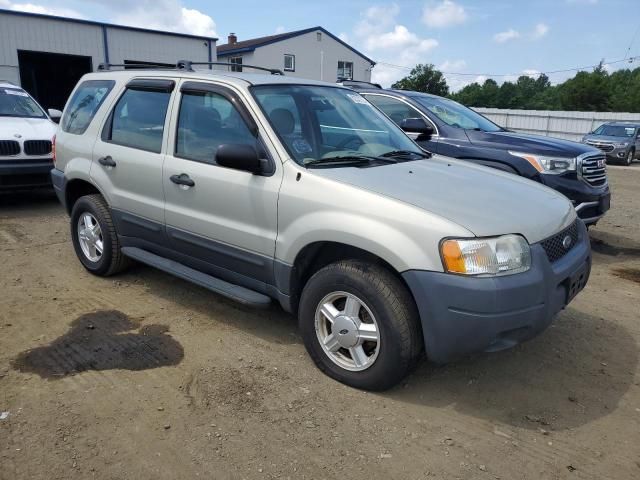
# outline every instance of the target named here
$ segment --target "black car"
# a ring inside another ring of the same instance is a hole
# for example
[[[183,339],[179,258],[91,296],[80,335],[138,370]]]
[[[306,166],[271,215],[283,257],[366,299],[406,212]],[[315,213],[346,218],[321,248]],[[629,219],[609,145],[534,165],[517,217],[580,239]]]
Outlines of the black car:
[[[498,126],[480,114],[450,99],[419,92],[382,89],[375,85],[352,82],[348,85],[360,93],[412,136],[420,146],[429,152],[466,160],[516,174],[542,183],[564,194],[573,202],[579,217],[588,225],[594,225],[610,207],[610,192],[606,174],[605,155],[599,150],[587,145],[550,137],[517,133]]]

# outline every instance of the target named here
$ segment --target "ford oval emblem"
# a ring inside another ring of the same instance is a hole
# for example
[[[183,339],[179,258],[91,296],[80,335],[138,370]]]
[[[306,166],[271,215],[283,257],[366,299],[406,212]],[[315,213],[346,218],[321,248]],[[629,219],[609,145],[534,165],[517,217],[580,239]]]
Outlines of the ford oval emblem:
[[[568,235],[564,237],[562,241],[562,244],[565,249],[569,249],[572,243],[572,238]]]

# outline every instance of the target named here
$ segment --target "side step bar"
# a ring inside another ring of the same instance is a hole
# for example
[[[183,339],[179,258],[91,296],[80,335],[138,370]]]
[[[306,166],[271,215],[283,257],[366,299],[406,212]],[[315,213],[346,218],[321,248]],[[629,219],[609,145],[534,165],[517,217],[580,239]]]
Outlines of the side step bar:
[[[270,297],[244,287],[232,284],[223,280],[201,272],[174,261],[165,258],[142,249],[134,247],[122,247],[122,253],[126,256],[145,264],[166,272],[193,283],[238,302],[242,304],[263,308],[268,307],[271,302]]]

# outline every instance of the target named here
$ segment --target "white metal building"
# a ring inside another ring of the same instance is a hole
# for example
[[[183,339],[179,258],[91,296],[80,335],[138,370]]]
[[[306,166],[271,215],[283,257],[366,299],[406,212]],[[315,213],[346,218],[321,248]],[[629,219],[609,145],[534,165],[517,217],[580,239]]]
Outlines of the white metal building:
[[[234,64],[233,69],[241,72],[241,63],[282,69],[286,75],[331,82],[336,82],[339,78],[366,81],[370,81],[375,62],[320,26],[302,30],[241,41],[233,34],[229,35],[227,44],[217,46],[217,55],[219,60]]]
[[[173,66],[178,60],[185,59],[196,61],[216,61],[216,38],[166,32],[45,15],[12,11],[0,9],[0,79],[20,85],[35,97],[43,107],[61,109],[78,79],[85,73],[95,71],[102,62],[115,64],[134,63],[162,63]]]

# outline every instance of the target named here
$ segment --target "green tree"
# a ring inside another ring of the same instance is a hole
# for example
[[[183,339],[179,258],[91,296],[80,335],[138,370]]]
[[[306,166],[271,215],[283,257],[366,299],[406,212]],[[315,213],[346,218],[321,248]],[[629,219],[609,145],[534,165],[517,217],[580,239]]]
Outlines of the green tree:
[[[441,96],[447,96],[449,93],[449,88],[443,75],[433,64],[419,64],[411,70],[410,74],[392,85],[392,88],[397,89],[410,90],[434,94]]]

